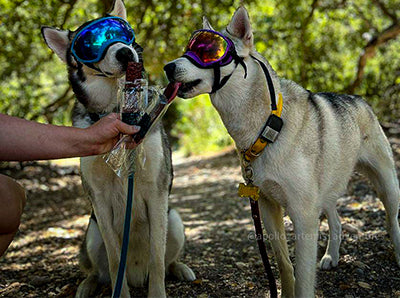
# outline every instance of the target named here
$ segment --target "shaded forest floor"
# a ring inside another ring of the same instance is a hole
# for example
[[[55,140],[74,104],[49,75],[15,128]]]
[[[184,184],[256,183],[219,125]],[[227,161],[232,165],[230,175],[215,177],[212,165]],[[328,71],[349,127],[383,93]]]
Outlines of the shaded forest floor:
[[[181,282],[171,279],[166,282],[167,295],[176,297],[181,296],[214,297],[226,296],[245,297],[265,296],[267,292],[267,282],[259,256],[256,242],[249,237],[253,231],[248,202],[236,198],[237,186],[241,179],[236,153],[231,151],[211,157],[175,159],[175,181],[169,205],[179,211],[186,227],[187,245],[182,260],[192,268],[199,279],[193,283]],[[88,222],[90,208],[82,189],[77,167],[63,167],[45,164],[26,165],[21,171],[17,166],[1,170],[18,180],[28,190],[28,200],[19,232],[5,256],[0,259],[0,297],[42,297],[47,296],[68,297],[74,295],[79,283],[84,277],[78,266],[77,253]],[[339,265],[333,271],[317,271],[317,297],[400,297],[400,278],[393,254],[393,248],[385,228],[385,215],[383,207],[370,185],[363,177],[355,174],[348,187],[348,193],[337,202],[343,228],[343,238]],[[397,167],[400,173],[400,124],[388,125],[386,130],[394,150]],[[321,221],[318,257],[322,257],[327,244],[328,232],[327,222],[325,218]],[[285,217],[291,257],[294,261],[293,228],[289,218]],[[146,289],[131,289],[134,296],[146,295]],[[274,258],[272,257],[274,273],[278,276]],[[110,289],[104,289],[103,294],[110,295]]]

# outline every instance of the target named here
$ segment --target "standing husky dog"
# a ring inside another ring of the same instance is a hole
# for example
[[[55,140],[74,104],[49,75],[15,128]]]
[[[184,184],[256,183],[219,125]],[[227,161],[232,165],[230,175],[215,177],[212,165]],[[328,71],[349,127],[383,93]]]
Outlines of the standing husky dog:
[[[160,123],[147,137],[141,145],[146,155],[145,166],[136,166],[135,181],[135,196],[126,273],[121,296],[125,297],[129,296],[128,284],[134,286],[143,286],[148,278],[149,284],[148,295],[152,297],[166,297],[164,282],[166,272],[174,275],[181,280],[194,280],[195,276],[191,269],[177,260],[184,246],[184,228],[179,214],[174,210],[168,211],[168,198],[172,181],[171,153],[164,131]],[[82,268],[88,273],[88,277],[79,285],[77,297],[93,296],[98,284],[112,282],[113,287],[117,276],[122,240],[124,215],[126,206],[126,193],[127,183],[119,178],[105,162],[102,156],[81,158],[82,183],[92,203],[93,211],[82,247],[80,261]],[[69,79],[78,100],[75,106],[73,117],[74,126],[87,127],[94,123],[99,114],[112,112],[116,106],[118,80],[125,72],[129,61],[140,62],[142,49],[134,42],[130,45],[119,42],[111,44],[99,62],[88,65],[78,62],[71,52],[71,42],[78,30],[73,32],[44,27],[42,32],[48,46],[68,65]],[[122,0],[116,0],[111,14],[126,19],[126,11]],[[136,159],[131,161],[137,163]]]
[[[205,63],[199,62],[200,57],[186,55],[167,64],[164,69],[170,81],[183,83],[178,93],[179,97],[188,98],[204,93],[211,93],[211,100],[221,117],[239,152],[245,151],[253,145],[271,112],[271,100],[261,65],[265,64],[267,73],[271,76],[275,92],[283,95],[283,127],[277,141],[268,146],[260,156],[252,162],[254,184],[261,189],[260,202],[264,224],[268,234],[273,235],[271,243],[277,259],[282,283],[282,297],[313,297],[319,221],[320,213],[326,213],[330,229],[330,238],[328,248],[320,263],[321,269],[329,269],[338,265],[341,227],[339,218],[335,207],[337,199],[344,191],[354,169],[362,170],[373,182],[386,209],[388,228],[394,245],[396,261],[400,265],[400,238],[398,216],[400,192],[390,145],[371,109],[360,97],[330,93],[311,93],[295,83],[278,77],[269,64],[254,48],[252,31],[247,11],[242,6],[235,13],[231,21],[222,34],[233,42],[235,50],[222,60],[217,71]],[[284,234],[283,214],[282,207],[285,207],[294,224],[296,239],[296,282],[294,277],[287,246]],[[189,47],[196,46],[206,56],[209,43],[204,39],[195,44],[193,36]],[[204,29],[213,30],[205,18]],[[233,57],[230,62],[226,59],[229,55]]]

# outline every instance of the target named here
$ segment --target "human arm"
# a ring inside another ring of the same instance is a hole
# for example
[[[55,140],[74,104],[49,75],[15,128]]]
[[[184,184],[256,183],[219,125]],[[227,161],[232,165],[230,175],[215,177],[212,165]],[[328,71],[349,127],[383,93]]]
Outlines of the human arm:
[[[120,133],[124,134],[133,135],[139,131],[138,127],[128,125],[119,120],[117,114],[109,114],[93,125],[87,128],[82,128],[59,126],[48,124],[43,124],[18,118],[0,114],[0,161],[20,161],[52,159],[94,155],[102,154],[110,151],[119,139]],[[138,145],[133,142],[127,144],[127,148],[132,149]]]

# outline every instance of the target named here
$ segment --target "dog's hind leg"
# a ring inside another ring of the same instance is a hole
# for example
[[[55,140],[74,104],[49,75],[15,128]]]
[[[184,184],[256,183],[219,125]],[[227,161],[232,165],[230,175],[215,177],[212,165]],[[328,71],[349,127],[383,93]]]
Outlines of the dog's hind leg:
[[[274,251],[277,261],[281,279],[282,289],[282,297],[294,297],[294,287],[295,283],[292,263],[290,261],[283,219],[283,211],[281,206],[274,201],[263,198],[260,201],[260,209],[265,228],[268,234],[268,237]]]
[[[166,297],[165,286],[165,259],[166,247],[167,227],[168,191],[164,190],[160,190],[157,194],[149,194],[146,203],[148,210],[148,216],[150,224],[150,251],[149,274],[149,286],[148,297]],[[157,195],[163,199],[156,200],[153,198]]]
[[[167,273],[172,275],[182,281],[192,281],[196,279],[196,277],[192,270],[185,264],[177,261],[179,257],[183,251],[185,242],[184,227],[181,219],[179,214],[176,210],[172,209],[168,213],[168,228],[165,260],[166,266],[165,266]]]
[[[400,193],[399,186],[392,153],[390,145],[379,126],[380,133],[375,132],[373,137],[367,139],[363,145],[361,157],[356,169],[359,170],[369,178],[376,188],[379,197],[382,201],[385,208],[388,231],[393,242],[397,264],[400,266],[400,232],[398,218]]]
[[[320,268],[324,270],[328,270],[338,265],[339,257],[339,249],[341,241],[341,224],[339,216],[337,212],[335,204],[331,204],[334,205],[326,208],[325,213],[328,219],[329,231],[329,239],[327,248],[325,253],[320,262]]]

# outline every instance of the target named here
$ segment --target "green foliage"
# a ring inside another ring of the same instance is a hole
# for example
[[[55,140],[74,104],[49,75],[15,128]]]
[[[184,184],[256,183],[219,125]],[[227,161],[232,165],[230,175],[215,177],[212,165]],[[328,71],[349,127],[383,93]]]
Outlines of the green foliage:
[[[283,0],[279,1],[265,0],[248,1],[244,3],[249,11],[257,50],[267,58],[280,76],[294,80],[312,91],[328,91],[347,92],[356,82],[359,58],[371,40],[382,35],[391,26],[400,22],[400,2],[396,0],[309,0],[305,1]],[[73,30],[85,21],[101,16],[112,4],[112,0],[38,0],[34,1],[10,0],[0,0],[0,112],[39,121],[70,124],[69,115],[74,97],[68,86],[65,67],[44,43],[39,30],[42,25],[54,26]],[[202,16],[206,15],[215,29],[222,29],[227,25],[234,11],[240,4],[240,0],[164,0],[152,1],[126,0],[129,20],[137,33],[137,40],[145,49],[144,55],[146,67],[153,83],[167,84],[162,69],[164,64],[180,55],[192,31],[201,28]],[[356,93],[364,96],[378,114],[381,120],[390,121],[398,119],[400,114],[400,39],[396,34],[396,38],[381,43],[374,50],[374,55],[368,57],[361,79],[354,87]],[[168,113],[169,123],[177,123],[170,133],[178,137],[178,143],[187,152],[202,152],[215,149],[230,143],[226,132],[206,96],[195,99],[176,102],[172,107],[175,113]]]
[[[201,95],[193,99],[189,100],[178,99],[176,103],[180,117],[172,132],[173,135],[177,135],[184,154],[199,154],[212,151],[216,151],[233,143],[222,123],[221,119],[212,105],[208,95]]]

